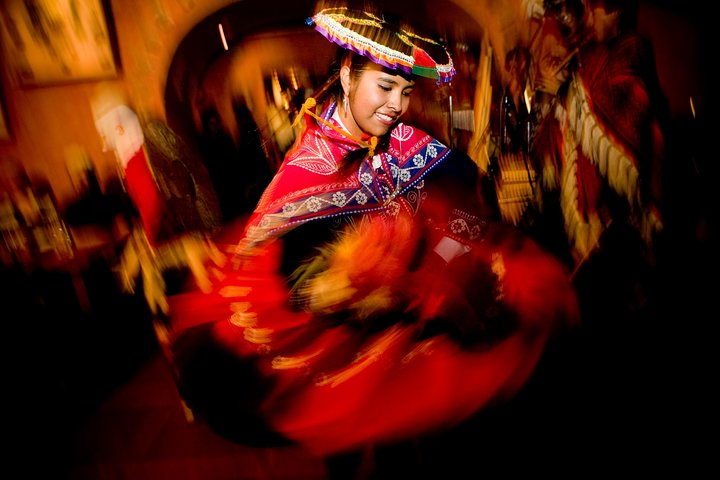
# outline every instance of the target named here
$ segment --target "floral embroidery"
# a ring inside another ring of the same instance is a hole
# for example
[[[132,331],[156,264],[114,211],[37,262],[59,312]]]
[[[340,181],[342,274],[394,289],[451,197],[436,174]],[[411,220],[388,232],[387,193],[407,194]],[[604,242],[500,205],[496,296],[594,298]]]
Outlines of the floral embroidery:
[[[388,215],[389,215],[393,217],[399,216],[398,215],[400,211],[400,205],[397,201],[393,201],[386,205]]]
[[[471,215],[457,209],[453,209],[450,221],[448,222],[446,231],[450,237],[461,242],[474,241],[482,238],[487,228],[487,223],[475,215]]]
[[[338,206],[344,206],[347,200],[346,195],[342,192],[337,192],[333,194],[332,199],[333,204],[337,205]]]
[[[312,197],[307,201],[306,205],[309,211],[315,212],[319,211],[322,205],[321,206],[321,202],[318,198],[314,197]]]
[[[450,224],[450,228],[453,233],[457,234],[464,231],[468,229],[467,223],[463,220],[457,219],[459,220],[452,221]]]
[[[361,183],[366,186],[371,184],[373,180],[372,176],[369,172],[365,172],[361,174],[359,178]]]
[[[399,167],[395,165],[391,165],[391,174],[393,178],[397,178],[400,168]]]

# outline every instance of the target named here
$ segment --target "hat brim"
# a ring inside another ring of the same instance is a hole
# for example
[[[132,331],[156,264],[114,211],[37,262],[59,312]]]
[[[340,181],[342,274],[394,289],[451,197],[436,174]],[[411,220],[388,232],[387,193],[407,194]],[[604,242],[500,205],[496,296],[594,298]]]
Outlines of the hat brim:
[[[441,43],[420,36],[403,27],[392,25],[371,13],[341,7],[321,10],[308,20],[308,24],[313,25],[315,29],[330,41],[346,49],[366,57],[378,64],[393,70],[398,70],[406,74],[416,75],[433,79],[443,82],[450,82],[455,72],[450,54]],[[433,53],[437,58],[433,58],[427,50],[428,46],[433,47]],[[425,49],[421,47],[420,43],[426,45]]]

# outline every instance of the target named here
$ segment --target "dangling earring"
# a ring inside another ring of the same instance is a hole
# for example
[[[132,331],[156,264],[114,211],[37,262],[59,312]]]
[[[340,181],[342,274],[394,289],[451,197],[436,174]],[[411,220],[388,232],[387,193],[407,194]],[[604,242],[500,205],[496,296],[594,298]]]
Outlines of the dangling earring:
[[[349,108],[349,102],[348,97],[345,93],[343,100],[343,105],[344,115],[347,116]]]

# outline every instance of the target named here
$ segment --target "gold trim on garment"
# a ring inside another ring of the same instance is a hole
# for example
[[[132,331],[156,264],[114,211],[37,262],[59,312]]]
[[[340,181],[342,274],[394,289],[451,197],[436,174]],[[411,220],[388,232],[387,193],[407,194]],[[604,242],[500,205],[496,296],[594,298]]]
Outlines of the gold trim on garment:
[[[230,305],[230,310],[233,312],[245,312],[249,310],[251,306],[251,303],[246,301],[241,301],[237,302],[232,302]]]
[[[245,340],[251,343],[259,344],[263,344],[270,343],[272,339],[272,334],[275,330],[268,328],[263,328],[249,327],[244,330],[243,334]]]
[[[497,252],[492,253],[491,268],[493,272],[497,277],[497,282],[495,288],[495,296],[496,300],[502,300],[504,296],[504,283],[503,283],[506,271],[506,270],[502,253]]]
[[[244,286],[226,286],[219,291],[219,295],[223,297],[244,297],[248,295],[252,291],[252,287]]]
[[[401,362],[404,364],[408,363],[416,357],[420,355],[430,355],[433,351],[433,346],[437,339],[429,339],[420,343],[414,348],[404,356]]]
[[[333,388],[350,379],[358,374],[371,365],[379,360],[383,353],[402,336],[402,329],[398,326],[393,326],[386,331],[365,350],[359,353],[353,362],[347,367],[334,374],[325,374],[319,375],[315,382],[315,386],[324,386],[328,385]]]
[[[249,328],[257,326],[257,312],[234,312],[230,317],[230,323],[236,326],[240,327]]]
[[[307,355],[289,357],[283,356],[278,356],[274,357],[271,364],[273,369],[282,370],[288,370],[292,369],[305,368],[309,367],[309,361],[319,356],[325,349],[320,349],[315,352]]]

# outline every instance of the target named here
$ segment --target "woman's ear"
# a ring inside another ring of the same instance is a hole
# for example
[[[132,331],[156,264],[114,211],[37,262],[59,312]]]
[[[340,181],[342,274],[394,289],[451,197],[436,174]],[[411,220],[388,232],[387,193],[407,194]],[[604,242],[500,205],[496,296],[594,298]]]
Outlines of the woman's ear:
[[[344,95],[348,95],[350,91],[350,67],[347,65],[343,65],[340,69],[340,80]]]

